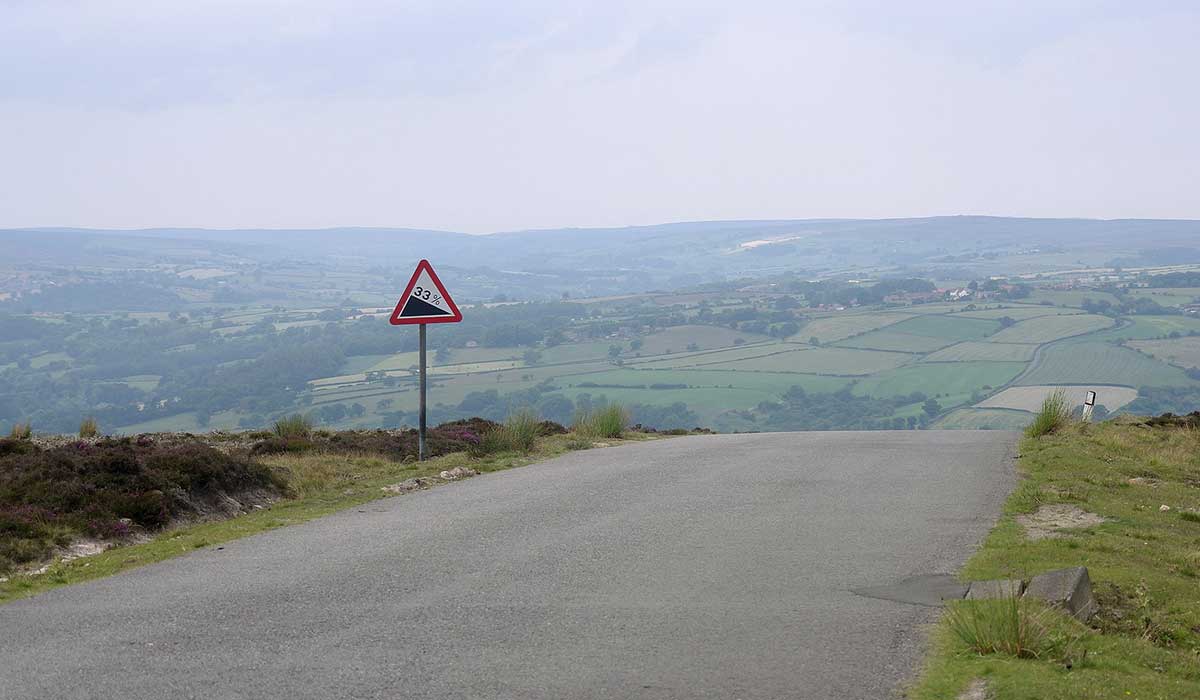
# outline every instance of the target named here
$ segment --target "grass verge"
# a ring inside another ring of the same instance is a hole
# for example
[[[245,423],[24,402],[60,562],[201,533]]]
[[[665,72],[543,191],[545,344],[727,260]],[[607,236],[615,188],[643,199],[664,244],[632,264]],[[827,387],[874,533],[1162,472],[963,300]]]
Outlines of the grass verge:
[[[1124,698],[1200,698],[1200,517],[1200,431],[1184,427],[1154,426],[1129,419],[1093,425],[1073,423],[1040,438],[1026,438],[1021,445],[1022,483],[1007,501],[1004,516],[963,570],[963,580],[1026,578],[1046,570],[1080,565],[1088,567],[1100,612],[1086,627],[1058,613],[1041,619],[1043,628],[1058,640],[1032,658],[993,649],[987,654],[967,643],[956,625],[956,612],[948,613],[933,633],[932,647],[922,673],[906,696],[920,700],[956,698],[975,678],[985,679],[994,700]],[[1015,518],[1045,505],[1067,503],[1109,519],[1093,528],[1062,531],[1060,537],[1029,541]],[[1012,619],[994,621],[1011,626]]]
[[[116,547],[97,555],[54,564],[43,574],[14,574],[0,584],[0,604],[35,595],[51,589],[100,578],[184,554],[190,551],[290,525],[301,523],[388,496],[381,488],[407,478],[433,475],[462,465],[484,473],[523,466],[555,457],[577,448],[570,434],[539,437],[528,452],[501,452],[476,458],[459,451],[423,462],[403,462],[372,455],[356,455],[319,450],[263,456],[260,461],[287,481],[290,497],[258,510],[232,518],[180,526],[159,533],[144,543]],[[655,439],[655,435],[630,433],[625,442]]]

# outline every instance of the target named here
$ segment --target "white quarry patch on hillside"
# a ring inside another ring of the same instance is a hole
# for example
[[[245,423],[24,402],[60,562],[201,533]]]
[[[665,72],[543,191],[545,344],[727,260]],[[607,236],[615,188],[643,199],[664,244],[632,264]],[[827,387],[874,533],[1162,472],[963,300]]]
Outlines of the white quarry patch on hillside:
[[[799,235],[773,239],[759,239],[743,242],[738,245],[739,249],[747,250],[767,245],[782,243],[801,239],[805,237]]]

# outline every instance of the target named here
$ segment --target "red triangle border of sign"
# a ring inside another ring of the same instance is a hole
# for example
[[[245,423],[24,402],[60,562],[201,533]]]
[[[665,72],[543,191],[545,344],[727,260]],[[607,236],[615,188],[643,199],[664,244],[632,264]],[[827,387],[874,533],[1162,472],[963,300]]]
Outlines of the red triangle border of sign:
[[[390,324],[396,325],[461,322],[463,315],[451,297],[428,261],[422,258],[418,264],[409,282],[399,300],[390,318]],[[452,312],[450,316],[422,317],[413,317],[401,318],[400,315],[423,269],[427,272]]]

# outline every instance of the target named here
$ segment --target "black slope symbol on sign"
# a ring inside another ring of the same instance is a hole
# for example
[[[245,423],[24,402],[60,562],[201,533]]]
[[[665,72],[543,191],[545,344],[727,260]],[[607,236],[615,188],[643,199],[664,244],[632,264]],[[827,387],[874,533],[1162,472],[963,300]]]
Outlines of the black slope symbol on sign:
[[[438,307],[414,296],[408,298],[399,316],[400,318],[409,317],[447,316],[452,315],[450,311]]]

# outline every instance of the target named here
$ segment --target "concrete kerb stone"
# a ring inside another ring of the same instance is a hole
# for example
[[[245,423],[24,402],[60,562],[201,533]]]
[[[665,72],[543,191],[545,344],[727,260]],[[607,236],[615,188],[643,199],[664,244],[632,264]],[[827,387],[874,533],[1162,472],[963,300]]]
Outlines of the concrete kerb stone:
[[[1097,612],[1098,607],[1093,596],[1090,580],[1087,568],[1081,566],[1045,572],[1034,577],[1026,588],[1024,597],[1038,599],[1067,612],[1077,619],[1085,622]]]
[[[1025,587],[1024,580],[987,580],[970,582],[965,598],[969,600],[988,600],[1020,597]]]

